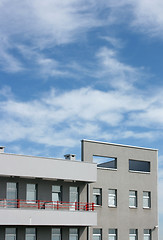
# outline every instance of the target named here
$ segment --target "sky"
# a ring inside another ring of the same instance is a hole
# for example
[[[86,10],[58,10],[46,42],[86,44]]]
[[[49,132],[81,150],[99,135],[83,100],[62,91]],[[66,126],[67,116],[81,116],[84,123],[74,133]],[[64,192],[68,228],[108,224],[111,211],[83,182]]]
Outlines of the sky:
[[[38,0],[11,0],[0,0],[0,124],[1,128],[0,135],[0,145],[7,146],[5,152],[52,157],[62,157],[67,153],[76,153],[78,160],[80,156],[80,139],[87,139],[153,148],[159,149],[159,198],[160,236],[163,235],[163,153],[162,145],[163,141],[163,16],[163,0],[139,0],[135,1],[127,0],[74,0],[64,1],[48,0],[44,1]]]

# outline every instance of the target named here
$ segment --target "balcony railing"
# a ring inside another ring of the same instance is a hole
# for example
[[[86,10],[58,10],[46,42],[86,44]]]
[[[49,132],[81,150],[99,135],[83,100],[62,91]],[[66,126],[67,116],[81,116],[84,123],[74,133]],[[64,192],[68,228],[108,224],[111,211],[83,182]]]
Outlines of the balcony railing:
[[[94,203],[73,202],[54,201],[50,201],[34,200],[30,200],[12,199],[0,199],[0,208],[16,208],[27,209],[31,209],[50,210],[60,210],[79,211],[93,211],[95,210]]]

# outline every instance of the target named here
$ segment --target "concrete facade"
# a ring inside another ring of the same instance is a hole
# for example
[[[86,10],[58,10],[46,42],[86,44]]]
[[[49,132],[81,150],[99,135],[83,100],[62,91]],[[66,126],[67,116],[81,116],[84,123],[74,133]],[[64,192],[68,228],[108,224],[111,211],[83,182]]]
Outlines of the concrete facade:
[[[35,240],[56,240],[58,236],[52,236],[52,229],[60,229],[61,240],[108,240],[112,239],[117,240],[123,240],[130,239],[131,232],[135,229],[136,233],[135,240],[140,240],[147,239],[144,232],[148,230],[151,236],[151,240],[158,240],[158,217],[157,194],[157,150],[144,148],[99,142],[87,140],[82,140],[82,157],[81,162],[79,161],[64,159],[52,159],[11,154],[0,152],[0,161],[1,165],[0,174],[0,239],[5,240],[6,233],[8,228],[16,228],[16,240],[26,240],[25,232],[27,228],[34,228],[36,232],[36,236]],[[16,201],[7,199],[7,183],[15,183],[17,194]],[[27,197],[27,184],[32,184],[36,186],[36,199],[31,201]],[[61,186],[61,196],[58,202],[52,199],[52,186]],[[111,162],[109,163],[93,162],[95,157],[101,157]],[[135,160],[135,164],[139,163],[136,171],[130,169],[130,160]],[[149,162],[149,168],[146,172],[143,168],[139,170],[139,165]],[[78,195],[77,200],[73,200],[75,193],[71,192],[73,188],[77,189]],[[70,236],[71,230],[78,233]],[[108,235],[115,231],[116,234]],[[115,161],[116,165],[111,163]],[[135,196],[131,195],[135,192]]]

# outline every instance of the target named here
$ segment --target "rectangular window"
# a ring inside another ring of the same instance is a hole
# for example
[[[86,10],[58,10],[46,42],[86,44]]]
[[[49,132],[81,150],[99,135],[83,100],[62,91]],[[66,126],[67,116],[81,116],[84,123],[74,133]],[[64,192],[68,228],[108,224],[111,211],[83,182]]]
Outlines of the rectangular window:
[[[16,208],[17,206],[17,183],[9,182],[7,184],[7,192],[6,196],[7,200],[7,207]]]
[[[55,202],[59,201],[62,201],[61,196],[62,196],[61,191],[61,186],[53,185],[52,188],[52,201],[57,201]]]
[[[25,240],[36,240],[36,229],[34,228],[26,228],[25,236]]]
[[[108,234],[108,240],[117,240],[117,229],[109,229]]]
[[[70,205],[69,209],[73,211],[78,210],[79,195],[79,191],[78,187],[71,186],[69,190],[69,197]]]
[[[94,155],[93,158],[93,162],[96,163],[97,163],[97,167],[105,168],[116,169],[117,169],[117,159],[115,157],[111,157],[97,156]]]
[[[93,240],[102,240],[102,229],[93,229]]]
[[[16,240],[16,228],[6,228],[5,231],[5,240]]]
[[[144,240],[151,240],[151,230],[149,229],[144,229]]]
[[[93,188],[93,201],[95,204],[96,205],[102,205],[102,189],[98,188]]]
[[[26,197],[27,202],[34,203],[36,200],[36,184],[27,184],[27,188]]]
[[[138,238],[138,233],[137,229],[130,229],[129,232],[129,240],[137,240]]]
[[[115,189],[109,189],[108,192],[108,206],[111,207],[116,207],[117,205],[117,190]]]
[[[151,193],[147,191],[143,191],[143,208],[150,208],[151,206]]]
[[[148,161],[143,161],[133,160],[129,160],[129,170],[141,172],[150,172],[150,162]]]
[[[131,207],[136,208],[137,206],[137,191],[130,190],[129,193],[129,207]]]
[[[59,228],[52,228],[52,240],[61,240],[61,229]]]
[[[79,238],[78,233],[78,229],[76,228],[70,228],[69,231],[69,240],[78,240]]]

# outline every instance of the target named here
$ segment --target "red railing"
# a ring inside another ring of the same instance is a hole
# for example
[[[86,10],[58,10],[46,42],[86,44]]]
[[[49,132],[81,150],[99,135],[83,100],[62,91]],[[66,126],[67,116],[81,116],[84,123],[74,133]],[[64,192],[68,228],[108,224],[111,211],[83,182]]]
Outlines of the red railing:
[[[93,211],[95,210],[94,203],[73,202],[54,201],[49,201],[35,200],[37,201],[30,200],[12,199],[0,199],[0,208],[13,208],[38,209],[48,209],[59,210],[84,211]]]

